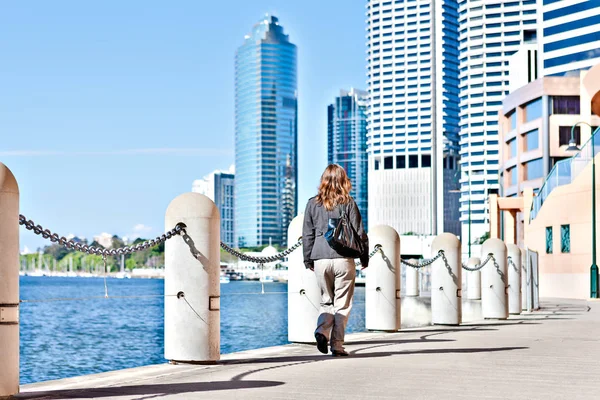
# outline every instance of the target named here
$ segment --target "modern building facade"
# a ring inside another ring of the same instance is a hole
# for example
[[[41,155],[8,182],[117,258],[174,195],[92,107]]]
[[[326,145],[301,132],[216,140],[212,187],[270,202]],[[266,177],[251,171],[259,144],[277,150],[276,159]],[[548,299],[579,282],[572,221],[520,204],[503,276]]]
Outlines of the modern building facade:
[[[352,184],[352,190],[351,194],[355,200],[361,213],[364,226],[368,227],[368,164],[366,135],[367,131],[367,114],[368,96],[366,91],[351,89],[350,91],[340,90],[340,96],[336,98],[334,103],[328,106],[328,164],[339,164],[345,169]]]
[[[519,50],[522,45],[536,43],[536,27],[537,9],[536,0],[505,1],[491,0],[460,0],[459,4],[460,44],[460,128],[461,188],[460,209],[461,213],[463,248],[469,245],[469,235],[471,243],[489,231],[489,211],[487,201],[488,195],[499,191],[499,157],[500,151],[498,115],[504,97],[509,94],[509,57]]]
[[[233,165],[229,171],[222,171],[216,170],[206,176],[202,179],[193,181],[192,192],[202,193],[214,201],[219,211],[221,220],[220,229],[220,240],[230,246],[234,246],[235,241],[234,228],[234,203],[235,173]]]
[[[236,242],[239,247],[266,245],[272,239],[273,244],[286,245],[288,225],[297,212],[297,50],[283,30],[276,17],[267,15],[252,28],[235,54],[235,160],[237,172],[235,190],[235,222]]]
[[[555,181],[560,182],[571,178],[571,167],[565,168],[563,161],[573,156],[573,152],[567,150],[571,138],[572,126],[580,122],[585,122],[573,128],[573,138],[578,147],[588,140],[593,130],[588,124],[595,128],[600,125],[600,118],[592,115],[590,98],[584,88],[582,76],[543,77],[517,89],[504,99],[502,109],[499,113],[501,153],[500,176],[501,195],[508,198],[521,196],[526,188],[531,188],[537,195],[551,171]],[[524,216],[519,213],[516,217],[516,226],[517,244],[523,247],[524,227]],[[554,181],[548,185],[554,186]],[[520,70],[524,69],[521,63]]]
[[[555,76],[568,75],[583,69],[587,69],[600,62],[600,1],[594,0],[540,0],[541,10],[538,16],[539,30],[539,44],[541,57],[540,62],[540,69],[544,76]]]
[[[458,22],[458,1],[426,1],[406,0],[390,1],[370,0],[367,4],[367,69],[369,102],[368,113],[368,182],[369,226],[388,224],[402,234],[434,235],[447,231],[452,232],[452,221],[458,221],[458,210],[444,209],[451,196],[450,187],[444,186],[444,177],[457,180],[458,152]]]

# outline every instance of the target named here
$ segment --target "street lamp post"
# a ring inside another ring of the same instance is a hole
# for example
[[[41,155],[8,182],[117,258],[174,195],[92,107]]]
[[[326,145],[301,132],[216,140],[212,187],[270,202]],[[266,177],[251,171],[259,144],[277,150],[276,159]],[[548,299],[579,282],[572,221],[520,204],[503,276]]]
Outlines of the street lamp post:
[[[591,153],[592,161],[592,264],[590,268],[590,298],[600,298],[600,290],[598,276],[598,267],[596,261],[596,194],[595,171],[595,135],[600,128],[599,126],[592,134],[591,139],[591,143],[592,149]],[[572,126],[571,131],[571,137],[567,151],[575,151],[579,150],[574,139],[574,129],[580,124],[584,124],[590,126],[592,129],[591,125],[586,122],[581,121]]]

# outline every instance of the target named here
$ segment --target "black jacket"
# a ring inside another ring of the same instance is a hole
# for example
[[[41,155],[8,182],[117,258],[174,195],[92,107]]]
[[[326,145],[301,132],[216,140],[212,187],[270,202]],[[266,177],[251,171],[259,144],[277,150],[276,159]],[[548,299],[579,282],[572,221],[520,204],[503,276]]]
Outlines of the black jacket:
[[[302,237],[302,241],[305,267],[312,268],[315,260],[326,259],[345,258],[330,247],[324,236],[327,231],[329,218],[339,218],[340,214],[340,207],[336,207],[331,211],[326,210],[322,205],[317,204],[315,196],[308,201],[305,212]],[[360,258],[361,263],[363,267],[367,267],[369,260],[368,256],[369,248],[368,238],[364,230],[360,212],[353,198],[349,204],[345,205],[350,223],[363,242],[364,251]]]

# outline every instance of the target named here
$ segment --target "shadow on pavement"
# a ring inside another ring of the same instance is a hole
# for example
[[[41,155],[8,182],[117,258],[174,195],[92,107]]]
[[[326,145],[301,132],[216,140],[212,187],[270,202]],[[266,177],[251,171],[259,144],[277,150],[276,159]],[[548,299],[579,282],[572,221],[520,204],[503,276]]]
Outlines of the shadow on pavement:
[[[206,392],[210,391],[231,390],[247,389],[271,387],[283,385],[285,382],[254,380],[233,380],[229,381],[201,382],[138,385],[80,389],[22,393],[14,397],[16,399],[34,399],[38,398],[49,399],[94,398],[111,397],[129,395],[134,395],[147,396],[135,398],[138,400],[148,399],[165,395],[180,394],[184,399],[186,393]]]

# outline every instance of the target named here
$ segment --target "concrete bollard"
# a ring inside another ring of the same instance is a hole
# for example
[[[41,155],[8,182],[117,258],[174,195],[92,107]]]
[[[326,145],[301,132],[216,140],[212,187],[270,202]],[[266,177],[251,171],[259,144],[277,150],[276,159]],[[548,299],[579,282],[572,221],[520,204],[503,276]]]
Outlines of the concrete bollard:
[[[381,251],[376,253],[370,260],[366,275],[365,294],[365,325],[367,330],[396,331],[400,329],[400,322],[401,302],[400,298],[401,284],[400,239],[396,230],[389,226],[379,225],[372,228],[369,233],[370,252],[378,244],[382,246]]]
[[[303,261],[303,248],[301,247],[292,252],[288,257],[288,341],[300,343],[315,343],[314,333],[319,313],[321,297],[315,274],[314,272],[306,268]],[[289,245],[293,245],[302,234],[302,230],[304,215],[300,214],[291,221],[288,230]]]
[[[496,238],[492,238],[485,241],[482,247],[482,254],[481,258],[483,263],[491,253],[496,261],[497,268],[493,260],[489,260],[482,270],[482,316],[486,319],[508,319],[507,278],[506,246],[502,240]]]
[[[13,174],[4,164],[0,163],[0,372],[0,397],[7,397],[19,393],[19,191],[17,182]]]
[[[522,251],[521,264],[521,307],[522,311],[528,309],[527,301],[528,295],[528,287],[527,280],[528,274],[527,270],[528,262],[528,251]]]
[[[404,297],[415,297],[419,296],[419,270],[405,265],[401,267],[405,269],[405,290]],[[412,259],[407,261],[412,264],[417,264],[420,260]]]
[[[444,261],[444,257],[440,257],[432,264],[431,277],[431,302],[432,324],[457,325],[461,323],[462,317],[462,279],[461,246],[460,242],[455,235],[448,233],[442,233],[435,238],[432,244],[432,256],[437,255],[439,251],[443,251],[448,264]]]
[[[508,280],[508,292],[509,314],[520,314],[522,306],[521,275],[521,263],[522,259],[521,254],[521,250],[516,244],[507,244],[507,260]],[[508,258],[512,261],[508,263]]]
[[[467,289],[467,299],[472,300],[481,300],[481,269],[476,271],[466,271]],[[481,263],[480,258],[475,257],[471,257],[467,262],[467,268],[476,268]]]
[[[220,222],[219,211],[213,202],[207,197],[198,193],[185,193],[174,199],[167,208],[165,220],[165,229],[170,230],[180,222],[186,225],[185,234],[166,241],[165,246],[165,358],[172,362],[210,363],[219,360],[220,356]]]

